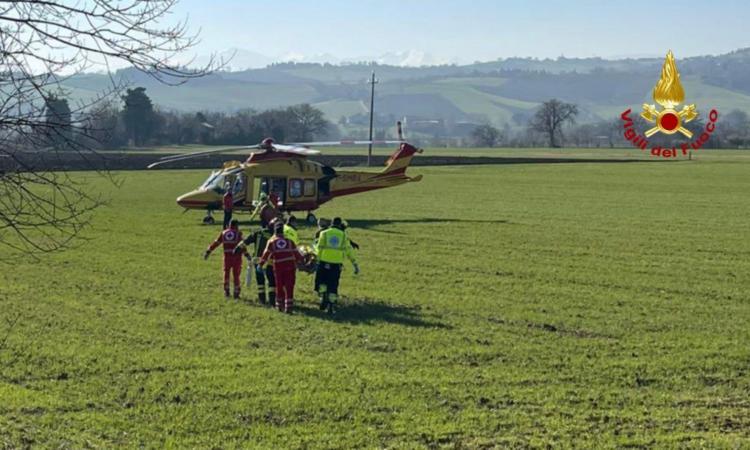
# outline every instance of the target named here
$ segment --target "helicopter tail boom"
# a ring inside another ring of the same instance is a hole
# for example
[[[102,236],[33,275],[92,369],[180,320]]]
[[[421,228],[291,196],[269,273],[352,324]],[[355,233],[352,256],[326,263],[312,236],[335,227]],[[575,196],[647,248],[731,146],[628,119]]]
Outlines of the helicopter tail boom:
[[[378,173],[364,172],[337,172],[337,176],[332,180],[331,191],[331,197],[336,197],[374,190],[397,186],[405,183],[421,181],[422,175],[413,178],[406,175],[406,171],[410,164],[412,159],[416,153],[420,153],[423,151],[407,143],[401,143],[398,150],[389,158],[383,171]]]

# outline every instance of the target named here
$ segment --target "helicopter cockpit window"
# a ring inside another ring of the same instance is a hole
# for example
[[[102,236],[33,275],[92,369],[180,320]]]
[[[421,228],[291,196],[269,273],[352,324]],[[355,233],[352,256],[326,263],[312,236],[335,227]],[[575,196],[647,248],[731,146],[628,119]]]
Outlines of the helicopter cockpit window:
[[[201,186],[201,189],[210,190],[223,190],[224,185],[225,181],[225,176],[221,171],[213,172]]]
[[[289,194],[291,198],[301,197],[303,193],[303,181],[300,179],[290,179],[289,184]]]

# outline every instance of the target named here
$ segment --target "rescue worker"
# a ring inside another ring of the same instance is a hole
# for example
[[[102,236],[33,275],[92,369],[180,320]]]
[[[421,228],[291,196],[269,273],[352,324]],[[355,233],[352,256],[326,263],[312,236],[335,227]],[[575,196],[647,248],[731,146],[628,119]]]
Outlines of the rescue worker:
[[[261,304],[267,303],[271,306],[275,306],[276,294],[275,281],[273,267],[269,266],[264,269],[257,264],[254,264],[258,298]],[[248,236],[235,250],[236,253],[246,252],[245,247],[254,244],[254,249],[253,256],[259,258],[263,253],[269,240],[273,237],[272,228],[270,225],[266,225]],[[266,290],[266,280],[268,283],[268,293]]]
[[[257,264],[262,267],[269,261],[272,263],[276,282],[276,290],[277,294],[276,305],[279,310],[290,314],[292,313],[294,292],[294,287],[296,279],[296,270],[297,264],[302,262],[302,256],[293,241],[284,237],[284,225],[280,222],[276,222],[274,230],[274,237],[269,240],[263,254]]]
[[[234,202],[231,184],[227,184],[226,187],[225,193],[223,197],[223,209],[224,211],[223,228],[227,229],[232,219]]]
[[[239,299],[240,295],[240,276],[242,268],[242,254],[244,253],[248,256],[244,251],[235,252],[235,250],[242,241],[242,233],[238,230],[239,222],[236,220],[232,220],[227,228],[222,231],[216,239],[212,242],[204,253],[204,259],[208,259],[212,251],[222,244],[224,255],[223,266],[223,279],[224,293],[227,298],[230,296],[230,274],[233,279],[234,286],[234,290],[233,294],[235,299]]]
[[[327,219],[323,218],[319,218],[317,222],[318,228],[314,236],[314,242],[317,242],[321,233],[330,226],[330,221]]]
[[[351,239],[346,231],[349,227],[347,222],[346,220],[342,220],[342,230],[347,234],[347,238],[349,238],[349,241],[353,249],[358,250],[359,250],[360,246]]]
[[[320,310],[327,310],[329,314],[334,314],[338,298],[338,287],[343,263],[345,258],[350,260],[353,266],[355,275],[359,273],[359,268],[350,243],[343,229],[342,218],[335,217],[330,227],[321,232],[315,246],[315,250],[318,260],[318,265],[315,278],[315,289],[320,298]]]
[[[283,229],[284,237],[292,241],[296,245],[294,246],[299,246],[299,239],[297,229],[297,221],[295,216],[291,215],[287,219],[285,225],[284,223]]]
[[[259,199],[260,201],[251,215],[251,219],[258,215],[262,226],[265,227],[274,219],[278,218],[280,215],[278,209],[273,205],[271,200],[265,192],[261,192]]]
[[[282,203],[279,196],[277,192],[271,191],[268,197],[270,204],[275,208],[282,206]]]

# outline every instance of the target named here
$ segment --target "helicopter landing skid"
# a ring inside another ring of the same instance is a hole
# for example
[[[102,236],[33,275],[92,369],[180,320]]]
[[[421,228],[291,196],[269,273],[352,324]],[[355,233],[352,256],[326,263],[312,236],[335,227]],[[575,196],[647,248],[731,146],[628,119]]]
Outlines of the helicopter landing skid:
[[[202,222],[205,225],[212,225],[215,223],[215,219],[212,216],[212,211],[208,209],[207,214],[203,219]]]

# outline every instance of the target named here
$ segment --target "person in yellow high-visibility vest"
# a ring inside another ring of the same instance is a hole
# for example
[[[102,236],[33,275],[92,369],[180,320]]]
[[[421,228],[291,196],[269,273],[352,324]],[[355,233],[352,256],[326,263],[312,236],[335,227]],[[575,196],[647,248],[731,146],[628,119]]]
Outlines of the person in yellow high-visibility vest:
[[[283,234],[285,238],[293,242],[295,246],[299,246],[299,239],[297,229],[297,222],[295,216],[290,215],[287,219],[286,222],[283,226]]]
[[[338,286],[342,267],[345,259],[349,259],[353,266],[355,275],[360,272],[351,244],[344,231],[341,217],[335,217],[332,222],[331,226],[320,233],[314,248],[318,261],[315,279],[315,289],[318,293],[320,298],[320,310],[327,310],[329,314],[334,314],[338,298]]]

